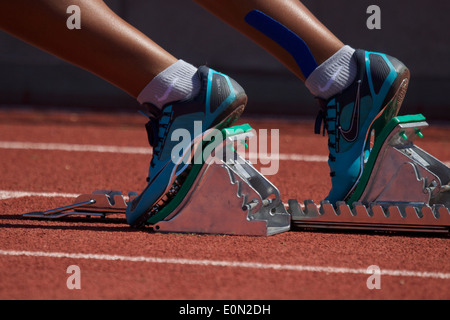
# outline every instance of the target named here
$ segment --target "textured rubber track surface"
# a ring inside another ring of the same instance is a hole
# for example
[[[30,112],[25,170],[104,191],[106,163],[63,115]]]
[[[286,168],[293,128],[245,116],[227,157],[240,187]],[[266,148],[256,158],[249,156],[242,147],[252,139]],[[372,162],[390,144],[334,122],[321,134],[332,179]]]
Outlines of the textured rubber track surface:
[[[0,299],[450,299],[450,257],[448,236],[419,235],[400,233],[378,233],[295,231],[265,238],[207,235],[155,234],[149,230],[139,231],[130,228],[120,216],[101,223],[99,219],[54,221],[26,220],[20,216],[25,212],[49,209],[71,203],[74,195],[101,189],[119,190],[125,193],[143,190],[150,157],[144,128],[145,118],[139,115],[54,113],[2,111],[0,117]],[[330,185],[328,172],[326,138],[313,135],[313,122],[305,120],[275,120],[244,118],[237,123],[250,123],[254,129],[279,129],[281,159],[278,174],[268,177],[280,190],[284,201],[290,198],[321,200],[327,193]],[[445,162],[450,162],[450,127],[433,126],[424,131],[425,136],[417,145]],[[67,267],[78,265],[81,272],[81,290],[68,290],[66,283],[68,278]],[[381,273],[381,290],[369,290],[366,283],[370,275],[365,272],[372,265],[379,266]],[[270,164],[257,163],[256,168],[267,168]]]

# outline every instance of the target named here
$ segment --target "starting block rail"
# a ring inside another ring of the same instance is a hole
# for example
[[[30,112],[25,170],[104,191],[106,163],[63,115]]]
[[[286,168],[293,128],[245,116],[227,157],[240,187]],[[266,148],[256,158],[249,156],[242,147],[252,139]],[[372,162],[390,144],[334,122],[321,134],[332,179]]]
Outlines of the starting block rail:
[[[384,206],[377,204],[366,207],[361,202],[353,204],[352,209],[346,202],[337,202],[336,207],[323,200],[318,207],[312,200],[307,200],[302,207],[296,200],[289,200],[289,207],[288,211],[292,216],[292,226],[302,228],[327,229],[362,230],[386,231],[424,232],[439,233],[448,233],[450,228],[450,214],[449,209],[443,206],[428,206],[418,207],[411,205],[406,205],[402,208],[392,205]]]

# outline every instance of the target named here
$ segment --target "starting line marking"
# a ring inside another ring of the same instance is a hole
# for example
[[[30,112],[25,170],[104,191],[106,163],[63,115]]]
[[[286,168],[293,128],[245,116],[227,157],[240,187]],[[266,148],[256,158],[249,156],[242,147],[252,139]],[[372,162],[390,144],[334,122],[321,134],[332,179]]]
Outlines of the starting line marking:
[[[341,274],[373,274],[366,269],[362,268],[344,268],[325,266],[327,267],[319,266],[293,265],[275,264],[252,262],[209,260],[186,259],[178,258],[165,258],[138,256],[129,256],[98,254],[66,253],[60,252],[16,251],[0,250],[0,255],[5,256],[20,256],[46,258],[64,258],[109,261],[140,262],[148,263],[165,264],[190,265],[213,267],[243,268],[254,269],[267,270],[328,273]],[[426,272],[403,270],[397,270],[381,269],[381,275],[403,277],[429,278],[450,280],[450,273]]]

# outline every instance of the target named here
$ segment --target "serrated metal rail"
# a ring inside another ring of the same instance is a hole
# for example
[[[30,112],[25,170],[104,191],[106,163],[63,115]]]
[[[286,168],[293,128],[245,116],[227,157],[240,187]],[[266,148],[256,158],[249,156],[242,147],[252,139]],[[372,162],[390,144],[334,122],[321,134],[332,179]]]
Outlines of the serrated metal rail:
[[[352,208],[344,202],[338,202],[335,207],[328,202],[322,201],[320,205],[315,204],[313,200],[306,200],[303,204],[299,204],[296,200],[289,200],[287,210],[291,215],[292,226],[299,228],[330,229],[359,230],[390,231],[431,232],[448,233],[450,230],[450,209],[442,205],[425,206],[416,206],[408,204],[401,206],[373,204],[367,207],[361,203],[354,203]]]

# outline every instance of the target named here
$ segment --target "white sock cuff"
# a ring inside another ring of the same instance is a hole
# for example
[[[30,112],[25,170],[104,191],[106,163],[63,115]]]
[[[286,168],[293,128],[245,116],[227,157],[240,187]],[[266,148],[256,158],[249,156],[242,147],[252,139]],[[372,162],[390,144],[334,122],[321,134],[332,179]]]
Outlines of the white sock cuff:
[[[197,74],[197,68],[190,64],[182,60],[179,60],[167,68],[150,81],[137,97],[138,103],[151,103],[160,108],[164,106],[167,103],[180,100],[188,99],[193,96],[196,95],[199,87],[199,80]]]
[[[314,96],[319,97],[323,99],[327,99],[335,95],[348,87],[354,80],[356,76],[357,68],[356,62],[352,59],[355,49],[351,48],[350,46],[346,45],[324,62],[311,73],[305,82],[306,86]]]

